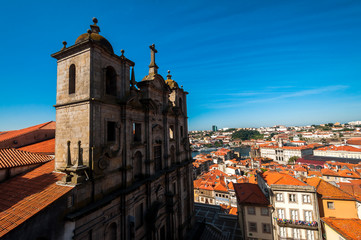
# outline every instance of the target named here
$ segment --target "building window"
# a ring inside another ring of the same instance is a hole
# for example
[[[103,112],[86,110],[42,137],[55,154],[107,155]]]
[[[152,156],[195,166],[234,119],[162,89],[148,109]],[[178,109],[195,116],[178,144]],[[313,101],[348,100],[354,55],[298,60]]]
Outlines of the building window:
[[[261,215],[266,216],[270,215],[269,214],[269,209],[267,208],[261,208]]]
[[[283,193],[277,193],[276,196],[276,201],[281,202],[283,202]]]
[[[173,185],[173,193],[176,194],[176,182],[174,182]]]
[[[294,227],[293,232],[293,239],[296,239],[294,240],[299,239],[300,239],[300,230],[299,229],[295,229]]]
[[[72,64],[69,68],[69,94],[75,93],[75,85],[76,73],[76,69],[74,64]]]
[[[286,238],[287,236],[286,228],[282,227],[279,228],[280,236],[281,237]]]
[[[298,210],[291,210],[291,219],[294,220],[298,220],[299,219],[298,216]]]
[[[174,139],[174,127],[172,124],[169,128],[169,135],[170,139]]]
[[[139,123],[133,123],[133,141],[136,142],[141,142],[141,124]]]
[[[330,209],[334,209],[334,202],[327,202],[327,208]]]
[[[175,164],[176,161],[175,148],[174,146],[171,146],[170,151],[171,165]]]
[[[114,96],[116,96],[117,89],[116,82],[116,72],[113,67],[110,66],[106,68],[106,87],[106,94]]]
[[[135,209],[135,225],[136,229],[140,228],[143,224],[143,203],[139,204]]]
[[[271,229],[270,224],[266,224],[262,223],[263,234],[264,233],[271,233]]]
[[[257,223],[253,222],[249,222],[249,232],[257,232]]]
[[[303,203],[311,203],[311,196],[309,195],[303,195]]]
[[[154,149],[154,159],[155,167],[155,171],[158,171],[162,169],[162,165],[161,150],[161,146],[155,146]]]
[[[313,220],[312,215],[312,211],[304,211],[305,218],[305,222],[306,221],[312,222],[313,221],[312,218]]]
[[[107,142],[115,142],[116,138],[116,123],[111,121],[108,121],[107,124]]]
[[[134,172],[134,177],[137,179],[141,178],[142,172],[142,156],[141,152],[138,151],[134,156],[134,162],[133,166]]]
[[[310,230],[307,230],[307,239],[310,240],[314,240],[314,232]]]
[[[296,202],[296,194],[289,194],[289,202],[294,203]]]
[[[183,130],[183,126],[180,126],[180,135],[182,139],[184,135]]]
[[[183,106],[182,98],[179,98],[179,107],[182,112],[183,108],[182,110]]]
[[[248,206],[247,209],[248,214],[251,215],[255,215],[256,214],[255,209],[255,207],[252,207]]]
[[[278,217],[279,218],[284,219],[285,218],[284,209],[277,209]]]

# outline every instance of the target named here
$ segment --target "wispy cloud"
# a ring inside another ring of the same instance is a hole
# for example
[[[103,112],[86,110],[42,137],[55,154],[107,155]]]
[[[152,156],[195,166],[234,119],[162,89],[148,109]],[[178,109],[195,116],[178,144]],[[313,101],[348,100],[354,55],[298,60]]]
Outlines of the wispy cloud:
[[[250,103],[269,102],[277,100],[285,99],[290,98],[302,97],[310,95],[316,95],[328,92],[332,92],[346,89],[349,86],[343,85],[337,85],[333,86],[328,86],[319,88],[304,90],[299,91],[295,92],[287,93],[274,97],[259,99],[257,99],[248,101],[246,102]]]

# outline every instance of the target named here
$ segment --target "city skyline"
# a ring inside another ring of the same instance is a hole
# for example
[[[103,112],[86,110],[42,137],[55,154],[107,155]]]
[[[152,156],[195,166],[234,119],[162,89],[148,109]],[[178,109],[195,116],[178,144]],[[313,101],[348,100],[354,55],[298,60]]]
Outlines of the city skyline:
[[[68,42],[68,46],[74,45],[74,37],[86,32],[93,17],[98,17],[101,34],[110,40],[116,54],[120,55],[120,50],[124,48],[126,57],[138,63],[135,67],[136,81],[140,81],[147,73],[150,59],[148,46],[154,42],[159,52],[156,57],[160,74],[165,78],[169,69],[173,78],[190,93],[188,97],[189,130],[205,130],[216,124],[219,128],[228,127],[256,127],[277,125],[306,125],[333,122],[347,122],[361,119],[361,113],[355,110],[361,108],[361,70],[359,66],[361,58],[361,3],[351,1],[303,2],[290,2],[284,1],[230,2],[226,4],[206,1],[183,1],[183,5],[163,1],[138,1],[134,3],[110,3],[101,5],[92,0],[86,5],[80,2],[72,3],[65,1],[59,6],[49,3],[29,3],[25,2],[3,3],[3,37],[0,41],[2,56],[0,63],[4,71],[0,73],[2,81],[2,93],[0,97],[0,131],[18,129],[55,119],[55,110],[56,74],[56,62],[49,56],[63,47],[60,39]],[[114,33],[111,29],[122,29]]]

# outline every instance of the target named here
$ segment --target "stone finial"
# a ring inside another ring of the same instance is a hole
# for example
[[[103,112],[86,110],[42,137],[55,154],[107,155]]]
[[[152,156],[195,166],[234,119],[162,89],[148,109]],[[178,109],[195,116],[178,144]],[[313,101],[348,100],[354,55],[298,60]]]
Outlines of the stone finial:
[[[157,71],[158,67],[155,62],[155,53],[157,53],[157,50],[155,48],[155,44],[153,44],[150,46],[149,47],[151,51],[151,61],[149,67],[149,71],[150,75],[152,73],[157,74]]]
[[[166,71],[168,72],[167,79],[171,79],[172,75],[170,75],[170,70]]]
[[[81,145],[81,141],[78,141],[78,166],[82,166],[83,165],[82,152]]]
[[[98,20],[98,19],[94,17],[92,20],[94,24],[92,25],[90,25],[92,33],[94,33],[98,34],[100,31],[100,29],[98,25],[97,26]]]
[[[121,51],[122,56],[124,56],[124,52],[125,52],[122,48]]]
[[[67,141],[67,166],[65,167],[71,167],[71,163],[72,165],[71,161],[71,157],[70,146],[71,142],[69,141]]]
[[[63,44],[63,48],[61,50],[67,49],[66,48],[67,43],[68,42],[64,41],[61,43]]]

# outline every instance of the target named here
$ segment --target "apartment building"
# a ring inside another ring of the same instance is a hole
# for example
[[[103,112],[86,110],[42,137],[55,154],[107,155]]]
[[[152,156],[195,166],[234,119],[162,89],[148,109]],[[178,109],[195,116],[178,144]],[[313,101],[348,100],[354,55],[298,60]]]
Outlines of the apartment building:
[[[315,151],[314,149],[314,155],[317,156],[335,157],[344,158],[348,158],[361,159],[361,149],[359,148],[354,147],[350,146],[338,146],[332,145],[325,147],[316,149]]]
[[[261,190],[257,184],[247,183],[238,183],[233,185],[236,193],[239,224],[242,230],[243,239],[251,240],[256,239],[273,239],[272,229],[272,220],[271,216],[272,208],[267,198]]]
[[[274,239],[300,239],[315,240],[322,239],[319,219],[319,213],[316,192],[315,188],[287,174],[271,171],[267,171],[257,175],[257,181],[260,188],[266,196],[269,196],[270,203],[274,209],[272,213],[273,235]]]

